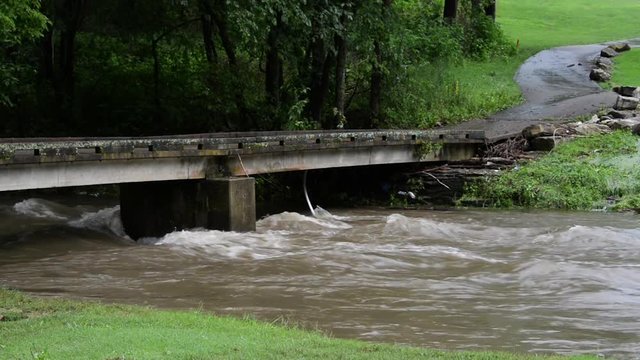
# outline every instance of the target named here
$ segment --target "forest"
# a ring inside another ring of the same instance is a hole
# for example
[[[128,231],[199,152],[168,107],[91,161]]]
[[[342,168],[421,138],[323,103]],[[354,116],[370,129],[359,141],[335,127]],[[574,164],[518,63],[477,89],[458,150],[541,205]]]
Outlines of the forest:
[[[2,137],[57,136],[139,136],[226,131],[330,129],[343,128],[430,128],[440,121],[428,113],[445,102],[454,106],[459,90],[457,83],[440,81],[448,66],[469,59],[475,61],[515,55],[516,45],[506,40],[495,20],[496,0],[316,0],[306,1],[260,0],[5,0],[0,5],[0,113]]]

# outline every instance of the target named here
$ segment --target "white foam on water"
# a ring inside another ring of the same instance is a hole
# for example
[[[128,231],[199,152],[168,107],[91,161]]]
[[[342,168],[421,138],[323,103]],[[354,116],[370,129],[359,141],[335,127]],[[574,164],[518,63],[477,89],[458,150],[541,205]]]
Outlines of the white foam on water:
[[[32,198],[14,204],[13,209],[16,213],[27,216],[46,219],[59,220],[67,220],[68,217],[55,210],[57,204],[42,199]]]
[[[384,234],[390,236],[412,237],[434,239],[442,239],[455,242],[462,242],[467,243],[472,242],[481,243],[485,245],[499,243],[503,241],[513,239],[526,238],[546,232],[546,229],[534,228],[518,228],[491,226],[476,224],[456,223],[452,223],[423,218],[415,218],[409,217],[399,214],[392,214],[387,217],[384,229]]]
[[[579,245],[582,251],[586,247],[591,249],[596,248],[602,248],[614,245],[619,248],[622,245],[628,245],[640,249],[640,229],[626,229],[606,227],[595,227],[580,225],[573,225],[564,230],[559,230],[536,236],[532,242],[542,242],[553,243],[556,245],[562,245],[575,246]]]
[[[139,239],[138,243],[147,245],[168,246],[187,255],[205,255],[209,258],[246,259],[261,260],[291,255],[289,240],[281,233],[274,231],[263,233],[245,233],[227,232],[199,229],[174,232],[166,235],[161,238],[147,238]]]
[[[336,218],[324,209],[319,208],[319,216],[316,217],[308,216],[293,212],[286,212],[279,214],[269,216],[262,219],[257,222],[257,228],[260,230],[265,229],[273,230],[298,231],[346,230],[352,228],[351,225]]]
[[[68,222],[68,225],[77,228],[88,229],[113,234],[120,237],[128,238],[123,227],[120,215],[120,206],[114,206],[114,207],[102,209],[95,212],[89,212],[83,213],[79,219],[73,220]]]

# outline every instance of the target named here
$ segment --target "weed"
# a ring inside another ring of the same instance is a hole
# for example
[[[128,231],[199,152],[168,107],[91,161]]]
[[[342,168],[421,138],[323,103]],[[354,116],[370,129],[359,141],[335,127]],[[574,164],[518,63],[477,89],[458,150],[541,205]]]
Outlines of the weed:
[[[632,208],[636,200],[635,194],[640,193],[640,170],[635,165],[640,158],[638,150],[638,138],[628,132],[616,132],[612,134],[589,137],[562,144],[553,152],[537,161],[525,164],[496,178],[487,178],[469,185],[462,200],[466,202],[484,199],[487,205],[495,207],[510,207],[515,206],[531,208],[548,208],[586,210],[607,206],[607,199],[630,196],[634,196],[627,200],[628,205],[618,205],[614,209]]]

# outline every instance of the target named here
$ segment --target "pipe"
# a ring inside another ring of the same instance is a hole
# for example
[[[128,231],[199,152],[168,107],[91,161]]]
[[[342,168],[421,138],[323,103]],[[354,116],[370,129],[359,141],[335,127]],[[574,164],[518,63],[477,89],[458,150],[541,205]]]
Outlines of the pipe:
[[[309,208],[311,212],[312,216],[316,216],[315,210],[314,210],[309,198],[307,188],[307,175],[308,171],[305,170],[303,177],[303,188],[306,201]]]

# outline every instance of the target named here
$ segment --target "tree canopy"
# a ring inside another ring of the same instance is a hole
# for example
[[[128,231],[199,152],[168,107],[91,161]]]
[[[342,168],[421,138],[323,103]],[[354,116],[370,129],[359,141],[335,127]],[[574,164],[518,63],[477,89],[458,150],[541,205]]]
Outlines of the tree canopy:
[[[0,114],[4,136],[65,135],[144,135],[193,132],[327,128],[408,127],[427,127],[432,125],[419,116],[426,106],[416,91],[424,86],[411,77],[415,67],[432,69],[436,79],[441,64],[458,62],[465,58],[479,59],[510,54],[514,49],[504,39],[488,10],[495,2],[479,0],[454,1],[455,13],[451,16],[450,0],[318,0],[312,1],[252,0],[6,0],[0,6],[0,41],[4,49],[0,54]]]

